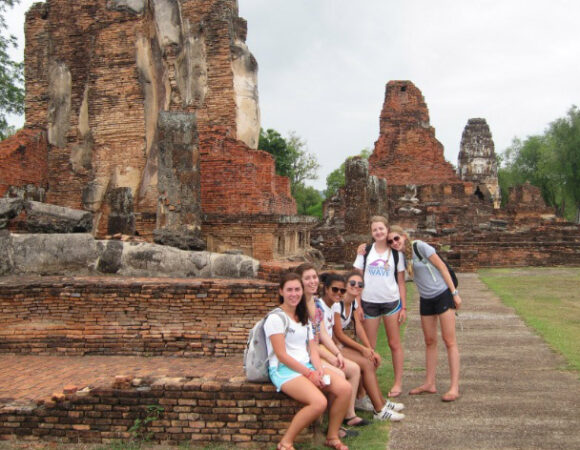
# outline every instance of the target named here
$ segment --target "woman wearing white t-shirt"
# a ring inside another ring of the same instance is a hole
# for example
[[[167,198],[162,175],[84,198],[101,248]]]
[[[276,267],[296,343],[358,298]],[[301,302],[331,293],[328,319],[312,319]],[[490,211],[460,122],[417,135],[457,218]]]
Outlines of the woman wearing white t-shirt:
[[[399,258],[396,268],[391,248],[387,245],[388,225],[387,220],[381,216],[373,216],[371,220],[371,234],[374,241],[365,262],[365,244],[359,246],[357,257],[354,263],[354,268],[360,270],[363,275],[365,288],[362,294],[362,306],[365,318],[364,326],[371,344],[375,349],[379,325],[382,320],[391,352],[394,375],[394,383],[388,394],[389,398],[401,396],[402,390],[403,361],[404,355],[400,335],[400,327],[406,319],[406,290],[404,274],[405,270],[403,258]]]
[[[281,278],[279,290],[281,308],[284,312],[286,321],[277,314],[270,314],[264,323],[269,359],[269,373],[274,386],[290,397],[305,405],[294,417],[278,445],[276,450],[294,450],[293,442],[302,429],[308,426],[324,413],[327,407],[327,400],[323,392],[329,396],[330,403],[327,438],[325,445],[338,450],[348,450],[347,446],[343,444],[338,436],[339,429],[346,413],[351,393],[351,388],[344,378],[334,372],[322,368],[316,345],[312,339],[311,326],[308,316],[302,283],[298,274],[288,273]],[[323,376],[329,380],[329,384],[324,382]]]

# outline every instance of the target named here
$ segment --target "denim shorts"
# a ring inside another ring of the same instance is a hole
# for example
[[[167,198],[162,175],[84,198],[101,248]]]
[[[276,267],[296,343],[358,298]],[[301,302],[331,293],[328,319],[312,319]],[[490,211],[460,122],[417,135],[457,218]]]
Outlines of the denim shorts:
[[[287,366],[281,363],[279,363],[277,367],[269,367],[269,375],[272,382],[275,386],[278,392],[280,391],[282,386],[285,382],[290,381],[295,378],[301,376],[301,374],[293,370]],[[311,370],[315,370],[314,366],[310,363],[304,364]]]
[[[365,319],[370,319],[393,315],[402,309],[400,299],[394,302],[384,303],[377,303],[365,302],[363,299],[361,302],[364,314]]]

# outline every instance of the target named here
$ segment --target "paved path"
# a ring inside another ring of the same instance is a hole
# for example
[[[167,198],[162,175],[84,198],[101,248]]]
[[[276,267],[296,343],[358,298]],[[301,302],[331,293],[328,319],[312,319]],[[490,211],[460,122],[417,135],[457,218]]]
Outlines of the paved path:
[[[546,449],[580,449],[580,383],[577,374],[560,369],[565,365],[564,359],[555,353],[515,314],[514,310],[503,305],[499,300],[479,279],[476,274],[460,274],[460,287],[464,306],[460,312],[458,326],[458,339],[461,357],[461,377],[460,382],[462,397],[454,403],[441,403],[440,396],[448,389],[449,381],[445,347],[439,339],[438,394],[419,396],[402,396],[401,401],[405,403],[407,417],[403,422],[393,424],[388,448],[393,449],[449,448],[462,449],[521,449],[539,448]],[[424,375],[424,347],[418,314],[412,310],[405,338],[405,391],[422,383]]]

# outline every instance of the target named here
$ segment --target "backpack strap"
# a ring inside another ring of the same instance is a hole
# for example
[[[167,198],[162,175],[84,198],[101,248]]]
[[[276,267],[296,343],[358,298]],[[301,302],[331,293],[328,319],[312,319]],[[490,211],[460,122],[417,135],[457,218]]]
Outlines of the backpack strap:
[[[268,313],[264,319],[264,323],[269,316],[273,314],[279,317],[280,317],[284,324],[284,338],[287,335],[289,327],[289,320],[285,313],[284,312],[279,306]],[[272,357],[274,352],[273,348],[272,347],[272,352],[268,354],[268,360]]]
[[[371,243],[366,245],[365,250],[363,265],[363,270],[362,268],[363,274],[364,277],[364,274],[366,267],[367,258],[371,249],[372,249],[373,243]]]
[[[393,274],[395,278],[395,281],[398,282],[397,277],[398,274],[397,269],[398,264],[399,260],[399,253],[397,250],[393,250],[392,252],[394,260],[394,267]]]
[[[420,241],[413,241],[412,245],[413,249],[414,252],[422,263],[425,264],[430,273],[432,277],[433,281],[436,281],[436,277],[434,273],[432,268],[433,266],[431,262],[420,253],[418,247],[418,242]],[[437,270],[436,267],[435,270]]]

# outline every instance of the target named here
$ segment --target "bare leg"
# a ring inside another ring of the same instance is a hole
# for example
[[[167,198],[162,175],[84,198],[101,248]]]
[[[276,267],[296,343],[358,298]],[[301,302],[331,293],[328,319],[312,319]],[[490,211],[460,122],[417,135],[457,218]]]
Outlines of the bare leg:
[[[401,394],[402,390],[402,382],[404,355],[400,335],[400,325],[398,319],[398,313],[390,316],[383,316],[383,320],[392,357],[392,361],[394,374],[394,383],[389,393],[390,396],[395,397]]]
[[[376,411],[380,411],[385,403],[385,399],[381,393],[376,374],[376,370],[374,364],[360,353],[354,349],[345,347],[342,351],[345,357],[355,362],[359,365],[361,372],[362,383]]]
[[[440,324],[441,324],[442,337],[447,349],[447,353],[450,372],[451,384],[448,392],[441,397],[445,401],[452,401],[458,398],[459,394],[459,381],[460,359],[456,337],[455,326],[455,310],[450,309],[439,315]]]
[[[331,398],[331,405],[329,410],[327,440],[332,441],[339,440],[339,430],[348,408],[351,396],[351,386],[345,378],[337,374],[336,372],[325,369],[325,374],[331,375],[331,384],[323,390],[328,393]]]
[[[380,318],[373,318],[371,319],[365,319],[363,323],[364,328],[370,343],[373,349],[375,349],[380,321]]]
[[[281,390],[290,397],[306,405],[296,413],[280,442],[288,447],[292,445],[297,435],[325,412],[327,405],[327,400],[323,393],[311,382],[303,375],[283,384]]]
[[[411,390],[409,393],[413,395],[427,393],[436,393],[436,381],[437,349],[437,315],[421,315],[421,321],[426,349],[426,371],[425,382],[420,386]]]
[[[350,385],[352,390],[350,400],[346,414],[346,417],[351,418],[356,416],[354,405],[356,398],[357,393],[361,378],[361,372],[360,368],[356,362],[345,358],[345,366],[344,371],[346,378]]]

